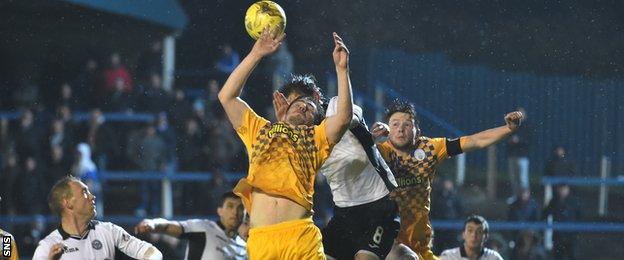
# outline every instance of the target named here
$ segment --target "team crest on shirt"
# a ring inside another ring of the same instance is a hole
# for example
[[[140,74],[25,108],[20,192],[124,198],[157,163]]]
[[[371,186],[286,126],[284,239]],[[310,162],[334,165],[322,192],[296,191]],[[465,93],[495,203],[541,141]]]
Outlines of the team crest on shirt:
[[[101,241],[100,241],[96,239],[97,240],[92,241],[91,246],[92,244],[92,246],[95,250],[99,250],[102,249],[102,245]]]
[[[414,151],[413,156],[415,158],[419,161],[421,161],[425,159],[426,158],[426,154],[424,150],[419,148]]]

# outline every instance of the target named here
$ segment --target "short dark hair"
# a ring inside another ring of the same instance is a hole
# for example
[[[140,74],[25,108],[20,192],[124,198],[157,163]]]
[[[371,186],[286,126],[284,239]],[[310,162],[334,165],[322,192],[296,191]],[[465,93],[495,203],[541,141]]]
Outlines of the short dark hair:
[[[399,99],[397,98],[392,101],[385,111],[385,118],[386,122],[388,122],[391,116],[396,113],[399,112],[409,114],[414,120],[417,125],[420,123],[416,112],[415,109],[414,105],[408,101]]]
[[[240,197],[236,195],[233,191],[230,191],[226,192],[221,195],[219,207],[222,207],[227,198],[231,198],[236,199],[240,199]]]
[[[55,183],[52,188],[48,196],[48,204],[50,209],[54,214],[61,215],[63,208],[62,200],[68,198],[72,197],[72,192],[69,183],[72,182],[80,182],[80,180],[72,176],[66,176]]]
[[[291,79],[290,82],[281,87],[278,91],[287,97],[293,93],[298,93],[302,95],[298,99],[310,97],[315,104],[317,108],[317,112],[314,119],[314,124],[319,124],[324,119],[325,115],[326,106],[326,102],[320,88],[317,85],[316,80],[314,76],[307,74],[302,75],[291,75]]]
[[[322,104],[325,103],[323,95],[320,88],[317,85],[316,80],[314,76],[309,74],[299,75],[295,75],[293,74],[289,83],[287,83],[278,90],[278,91],[286,96],[296,92],[302,94],[303,96],[316,97],[318,96],[318,102]]]
[[[468,223],[473,223],[482,225],[485,235],[489,233],[489,225],[486,219],[483,217],[479,215],[471,215],[464,221],[464,225],[463,229],[465,230]]]

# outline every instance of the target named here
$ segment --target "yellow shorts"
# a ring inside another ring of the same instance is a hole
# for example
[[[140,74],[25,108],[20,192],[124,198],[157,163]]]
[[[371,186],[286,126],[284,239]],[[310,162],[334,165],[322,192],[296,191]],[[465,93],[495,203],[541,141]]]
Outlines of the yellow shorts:
[[[273,225],[254,228],[249,229],[249,237],[247,243],[247,248],[249,259],[253,260],[260,259],[320,259],[326,259],[322,243],[322,237],[319,228],[315,226],[311,218],[289,221]]]

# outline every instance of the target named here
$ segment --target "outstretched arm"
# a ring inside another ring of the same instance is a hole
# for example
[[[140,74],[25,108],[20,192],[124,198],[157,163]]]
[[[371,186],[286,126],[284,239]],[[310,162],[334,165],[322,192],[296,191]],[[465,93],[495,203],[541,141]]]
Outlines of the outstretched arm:
[[[175,221],[169,221],[165,219],[160,218],[156,219],[145,219],[134,228],[135,234],[152,233],[163,233],[175,237],[179,237],[183,233],[183,229],[179,223]]]
[[[349,76],[349,69],[348,64],[349,52],[342,40],[335,32],[333,34],[335,45],[333,52],[333,58],[336,68],[338,87],[338,96],[337,111],[336,115],[327,118],[326,130],[328,141],[332,143],[337,143],[348,128],[351,121],[353,112],[352,107],[353,106],[351,84]]]
[[[219,92],[218,97],[230,121],[235,129],[236,129],[240,126],[244,112],[250,108],[240,97],[244,84],[261,59],[277,50],[281,44],[284,35],[278,36],[265,29],[258,40],[256,42],[250,52],[229,76],[223,87]]]
[[[462,152],[467,152],[479,149],[482,149],[496,143],[516,131],[520,125],[522,120],[523,120],[524,116],[519,110],[506,114],[505,118],[506,125],[490,129],[468,136],[461,138],[466,140],[461,144]]]

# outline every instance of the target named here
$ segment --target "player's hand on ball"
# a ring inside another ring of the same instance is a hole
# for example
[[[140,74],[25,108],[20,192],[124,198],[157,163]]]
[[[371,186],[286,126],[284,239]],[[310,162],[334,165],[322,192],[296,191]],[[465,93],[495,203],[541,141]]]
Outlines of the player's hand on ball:
[[[372,134],[373,138],[376,143],[380,143],[384,142],[388,139],[389,133],[389,127],[387,124],[380,122],[375,122],[372,126]]]
[[[289,106],[288,100],[286,98],[283,94],[277,91],[276,90],[273,94],[273,104],[277,121],[284,121],[286,116],[287,110]]]
[[[337,69],[347,69],[348,67],[348,63],[349,53],[348,49],[341,38],[339,37],[337,33],[333,32],[333,38],[335,43],[335,47],[333,51],[333,58],[335,65]]]
[[[520,126],[522,121],[524,118],[524,116],[522,112],[518,111],[514,111],[514,112],[509,113],[504,117],[507,126],[508,126],[510,130],[515,131]]]
[[[277,50],[281,44],[285,34],[278,35],[274,32],[271,32],[269,28],[265,28],[260,36],[254,45],[251,52],[262,57],[264,57],[271,54]]]

